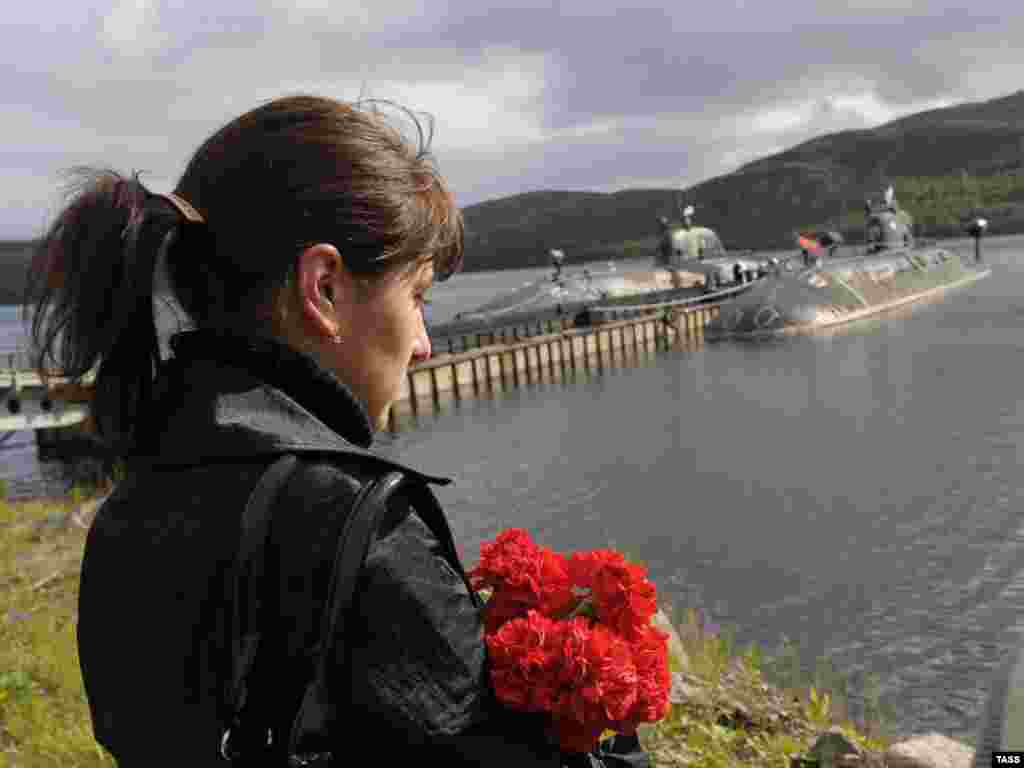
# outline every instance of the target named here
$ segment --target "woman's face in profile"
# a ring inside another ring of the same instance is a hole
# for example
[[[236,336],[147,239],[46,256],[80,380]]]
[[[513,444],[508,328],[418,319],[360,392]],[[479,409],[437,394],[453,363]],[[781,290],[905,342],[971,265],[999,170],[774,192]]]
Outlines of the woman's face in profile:
[[[327,350],[327,354],[335,357],[336,367],[343,380],[364,404],[377,429],[385,429],[391,405],[397,398],[410,365],[428,359],[432,353],[423,315],[425,296],[433,282],[434,270],[432,262],[427,259],[387,275],[369,285],[361,299],[346,304],[345,332],[341,343]]]

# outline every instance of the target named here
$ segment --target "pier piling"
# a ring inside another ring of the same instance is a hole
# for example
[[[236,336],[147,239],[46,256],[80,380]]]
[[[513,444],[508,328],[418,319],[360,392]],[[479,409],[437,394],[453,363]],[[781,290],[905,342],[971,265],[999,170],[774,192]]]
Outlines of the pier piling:
[[[447,400],[461,401],[544,381],[565,380],[578,370],[606,370],[687,341],[696,342],[702,339],[704,326],[720,313],[719,305],[673,307],[669,316],[663,308],[646,307],[628,312],[592,313],[587,326],[575,328],[570,317],[565,317],[512,328],[501,328],[447,339],[436,347],[451,350],[411,367],[388,417],[387,428],[395,433],[403,426],[403,413],[417,423],[420,415],[442,409]],[[82,420],[86,403],[91,399],[94,376],[89,375],[80,383],[40,378],[35,372],[0,368],[0,394],[5,402],[0,415],[16,419],[11,429],[34,429],[41,458],[63,456],[79,451],[94,452],[97,443]],[[30,401],[32,416],[16,415],[23,401]]]
[[[489,393],[544,381],[546,371],[549,379],[563,378],[567,372],[590,368],[602,371],[640,358],[640,350],[656,351],[670,348],[682,342],[696,342],[702,339],[704,326],[720,313],[719,305],[672,308],[671,314],[649,312],[633,317],[606,322],[597,319],[593,324],[582,328],[569,327],[561,321],[539,323],[536,327],[528,326],[502,329],[490,334],[477,334],[471,339],[485,342],[478,346],[457,339],[452,347],[465,351],[439,356],[411,368],[397,407],[419,414],[422,406],[415,394],[430,394],[435,408],[439,407],[446,391],[451,390],[451,400],[464,400],[461,384],[476,397],[482,395],[486,380]],[[535,330],[541,335],[526,336]]]

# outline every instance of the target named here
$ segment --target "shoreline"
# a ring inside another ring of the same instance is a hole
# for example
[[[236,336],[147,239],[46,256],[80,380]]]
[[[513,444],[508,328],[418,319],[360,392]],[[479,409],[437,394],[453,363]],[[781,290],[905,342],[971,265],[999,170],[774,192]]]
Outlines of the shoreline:
[[[670,635],[672,685],[670,714],[661,722],[641,727],[640,738],[645,749],[661,768],[680,768],[695,764],[767,766],[823,764],[816,756],[838,743],[841,753],[859,754],[856,764],[869,768],[887,765],[891,755],[923,740],[920,736],[893,733],[893,711],[868,692],[854,715],[841,671],[830,679],[810,678],[784,654],[767,657],[755,645],[740,649],[733,644],[733,628],[718,628],[693,608],[684,615],[662,606],[664,624],[654,623]],[[95,742],[78,666],[76,637],[78,580],[87,533],[102,493],[59,499],[55,503],[0,501],[0,639],[0,668],[8,673],[0,681],[0,697],[6,695],[0,726],[0,755],[12,755],[23,761],[45,752],[62,763],[89,767],[112,764]],[[971,745],[933,733],[927,738],[942,739],[945,750],[963,757],[973,752]],[[968,767],[969,763],[906,763],[911,765]]]

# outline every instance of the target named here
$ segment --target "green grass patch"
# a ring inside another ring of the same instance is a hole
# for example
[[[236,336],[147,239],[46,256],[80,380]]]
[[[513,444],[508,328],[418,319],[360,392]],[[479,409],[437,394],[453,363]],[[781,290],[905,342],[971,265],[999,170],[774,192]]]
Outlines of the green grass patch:
[[[114,760],[94,741],[78,663],[76,630],[79,571],[86,530],[73,518],[77,503],[69,499],[56,501],[10,502],[0,499],[0,764],[37,768],[80,766],[114,766]],[[78,489],[74,495],[81,502],[86,494]]]
[[[874,689],[860,692],[865,702],[858,717],[851,716],[849,704],[850,680],[835,671],[828,659],[819,660],[811,673],[804,669],[800,649],[785,638],[773,655],[766,654],[755,644],[739,648],[733,629],[710,626],[697,611],[690,610],[681,621],[670,613],[682,641],[685,657],[671,660],[676,680],[671,713],[663,722],[641,729],[641,740],[658,768],[682,766],[712,768],[731,766],[789,766],[805,754],[821,733],[835,726],[866,751],[883,752],[891,742],[887,719],[894,715],[879,702],[877,679]]]

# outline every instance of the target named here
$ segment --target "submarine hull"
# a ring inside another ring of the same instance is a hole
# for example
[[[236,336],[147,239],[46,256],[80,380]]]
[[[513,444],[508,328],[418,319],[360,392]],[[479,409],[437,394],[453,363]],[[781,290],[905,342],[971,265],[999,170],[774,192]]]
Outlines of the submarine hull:
[[[987,276],[988,271],[967,266],[957,253],[941,248],[910,249],[889,249],[880,253],[836,260],[798,271],[773,275],[733,301],[705,330],[705,338],[742,337],[807,332],[862,318],[934,293]]]
[[[589,280],[579,276],[528,283],[517,291],[499,297],[476,309],[457,314],[453,319],[442,323],[428,323],[427,330],[434,348],[452,351],[465,345],[467,336],[503,332],[512,329],[526,329],[550,322],[563,323],[568,319],[573,325],[589,325],[604,312],[643,311],[667,302],[727,302],[756,284],[755,272],[747,273],[742,284],[714,282],[704,273],[655,269],[620,273],[600,273],[591,275]]]
[[[707,278],[701,271],[676,271],[656,269],[617,272],[605,271],[585,274],[575,273],[558,278],[549,278],[528,283],[516,291],[501,296],[470,311],[463,312],[456,316],[457,321],[497,321],[504,317],[534,312],[541,313],[565,306],[631,297],[639,297],[675,289],[693,289],[694,295],[699,294]]]

